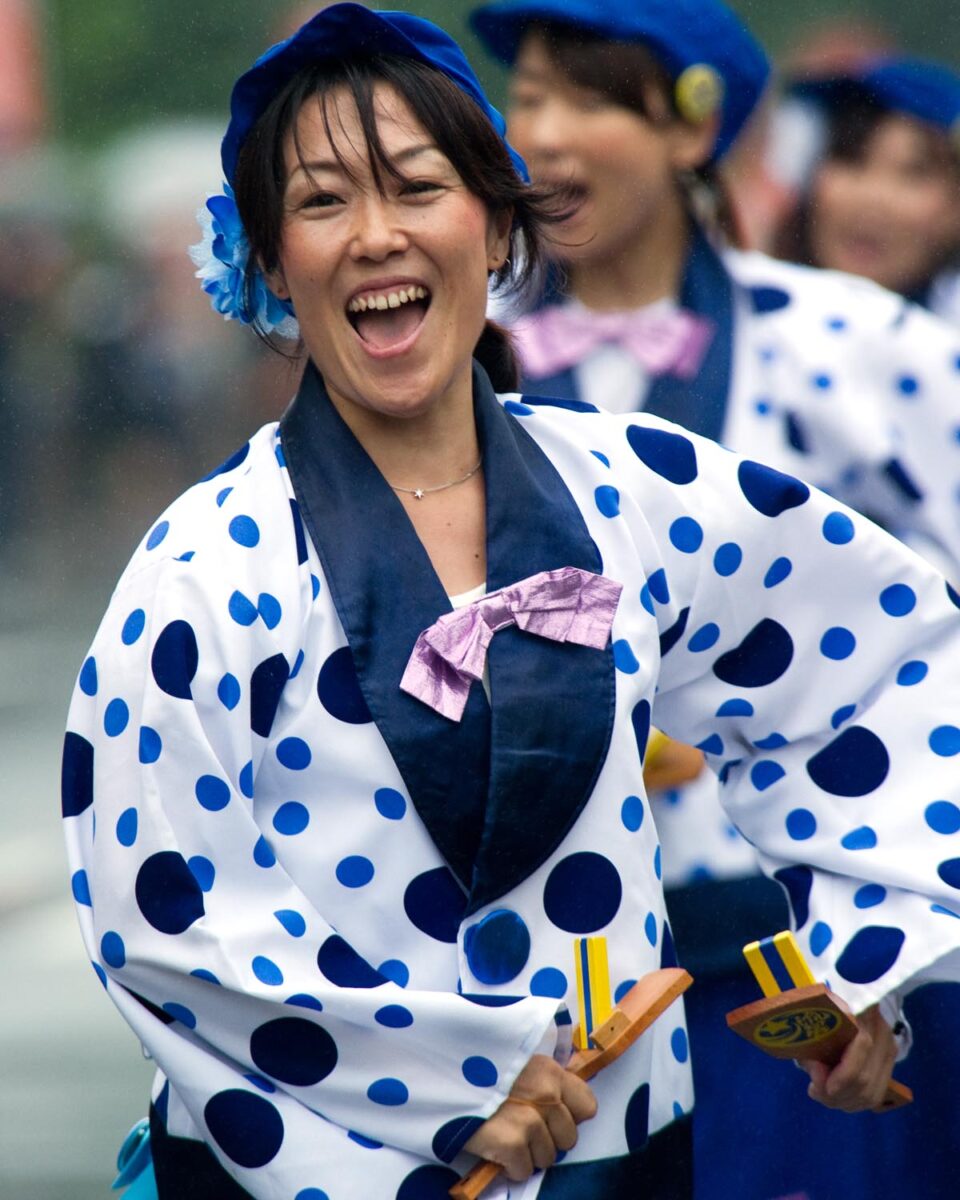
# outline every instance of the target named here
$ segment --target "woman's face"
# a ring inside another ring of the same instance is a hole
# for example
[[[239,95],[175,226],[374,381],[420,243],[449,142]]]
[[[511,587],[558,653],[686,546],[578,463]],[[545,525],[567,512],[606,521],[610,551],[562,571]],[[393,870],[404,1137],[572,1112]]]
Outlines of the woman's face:
[[[675,211],[682,203],[675,176],[678,169],[694,166],[709,152],[709,143],[700,148],[701,132],[669,117],[663,97],[652,89],[647,102],[653,121],[599,93],[573,83],[551,59],[541,35],[532,32],[522,43],[512,78],[507,130],[512,144],[526,160],[535,182],[546,185],[571,185],[580,203],[577,213],[554,235],[563,245],[551,251],[570,265],[612,262],[629,250],[644,233],[655,226],[666,205]]]
[[[506,259],[510,214],[493,221],[480,200],[468,192],[449,160],[440,152],[399,94],[390,85],[378,84],[373,92],[379,132],[386,154],[407,178],[400,182],[383,173],[383,195],[375,185],[356,106],[343,88],[328,96],[329,126],[349,173],[339,164],[317,103],[305,104],[297,122],[300,156],[291,131],[285,147],[287,176],[279,267],[267,277],[276,293],[293,301],[305,345],[332,395],[386,417],[407,418],[421,415],[457,388],[469,385],[471,356],[485,319],[488,272]]]
[[[865,276],[895,291],[907,293],[924,284],[960,243],[960,173],[944,159],[936,160],[930,150],[930,133],[917,121],[898,115],[887,116],[874,128],[859,159],[849,160],[826,159],[817,171],[811,193],[810,214],[810,243],[814,261],[821,266]]]

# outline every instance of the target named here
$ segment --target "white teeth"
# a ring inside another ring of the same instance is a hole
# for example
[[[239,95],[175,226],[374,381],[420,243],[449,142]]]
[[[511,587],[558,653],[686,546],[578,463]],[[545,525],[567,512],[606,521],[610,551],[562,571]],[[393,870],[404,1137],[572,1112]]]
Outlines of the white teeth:
[[[385,294],[362,296],[355,297],[348,303],[348,311],[352,313],[359,313],[371,310],[383,311],[398,308],[404,304],[414,300],[424,300],[428,298],[428,292],[424,287],[417,285]]]

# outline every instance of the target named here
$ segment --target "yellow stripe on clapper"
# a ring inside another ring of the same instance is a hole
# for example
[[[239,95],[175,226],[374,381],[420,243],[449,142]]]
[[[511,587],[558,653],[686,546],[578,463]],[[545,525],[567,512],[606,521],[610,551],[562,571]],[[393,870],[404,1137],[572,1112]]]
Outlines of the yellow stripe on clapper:
[[[775,935],[749,944],[742,949],[747,962],[765,997],[776,996],[790,986],[801,987],[813,985],[817,982],[803,956],[792,931],[783,931]]]
[[[578,1049],[592,1048],[588,1034],[607,1020],[613,1009],[610,987],[606,937],[600,936],[574,938],[574,955],[579,1015],[579,1025],[576,1032],[575,1043]]]

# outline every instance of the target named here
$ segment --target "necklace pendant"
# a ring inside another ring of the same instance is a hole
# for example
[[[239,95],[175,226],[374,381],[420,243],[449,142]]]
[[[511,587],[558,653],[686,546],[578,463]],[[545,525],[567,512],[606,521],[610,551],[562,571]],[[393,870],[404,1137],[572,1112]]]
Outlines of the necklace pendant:
[[[414,490],[414,495],[416,500],[422,500],[424,496],[424,490],[419,488]]]

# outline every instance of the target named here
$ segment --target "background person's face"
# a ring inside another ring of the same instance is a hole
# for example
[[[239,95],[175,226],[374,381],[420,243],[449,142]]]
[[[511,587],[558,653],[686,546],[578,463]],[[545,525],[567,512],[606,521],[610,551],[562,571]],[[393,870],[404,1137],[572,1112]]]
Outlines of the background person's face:
[[[860,274],[894,290],[908,292],[924,283],[949,253],[960,245],[960,168],[950,166],[944,157],[931,155],[930,132],[910,118],[892,114],[875,127],[859,157],[849,160],[829,159],[819,166],[811,192],[810,239],[814,260],[819,266]]]

